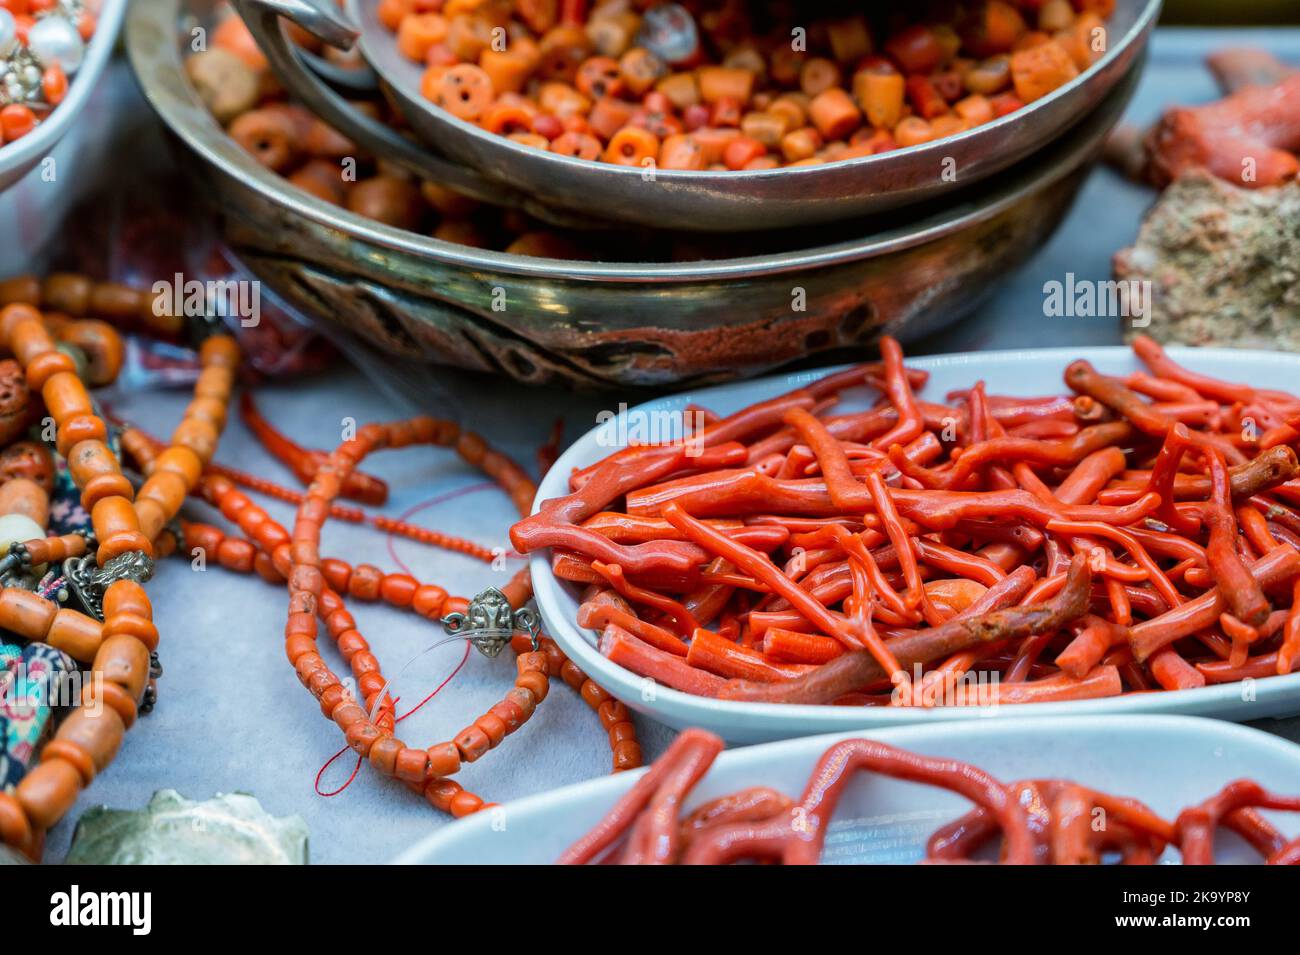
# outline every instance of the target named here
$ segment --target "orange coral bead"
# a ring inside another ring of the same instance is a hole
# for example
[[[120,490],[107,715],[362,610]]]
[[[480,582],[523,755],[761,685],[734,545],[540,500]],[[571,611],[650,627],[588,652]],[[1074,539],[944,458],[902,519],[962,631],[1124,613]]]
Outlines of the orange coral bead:
[[[462,818],[478,811],[485,805],[480,797],[463,790],[451,798],[449,808],[451,815],[456,818]]]
[[[17,313],[20,317],[13,320],[9,330],[8,341],[10,349],[21,364],[25,367],[42,354],[56,350],[55,344],[49,332],[45,327],[38,313],[34,309]],[[38,387],[32,384],[29,380],[29,387]]]
[[[425,750],[408,747],[403,747],[395,761],[395,775],[404,781],[420,783],[424,781],[429,760],[429,755]]]
[[[81,504],[86,510],[93,511],[94,506],[98,501],[111,497],[120,497],[129,501],[134,497],[134,489],[129,480],[120,473],[99,473],[82,482]],[[92,443],[83,441],[79,444]]]
[[[453,780],[438,778],[428,783],[424,788],[424,795],[427,801],[436,809],[443,812],[449,812],[453,799],[464,791],[460,784]]]
[[[220,433],[208,422],[195,418],[184,418],[172,434],[172,443],[192,450],[204,464],[210,462],[215,452]]]
[[[70,742],[56,738],[48,742],[43,748],[40,755],[40,761],[45,762],[52,759],[62,759],[76,768],[81,778],[81,785],[85,787],[90,785],[97,772],[94,760],[86,750]]]
[[[0,628],[12,631],[27,640],[43,640],[50,629],[59,610],[56,604],[32,592],[16,588],[4,588],[0,593]]]
[[[544,672],[531,671],[519,674],[515,681],[516,687],[528,690],[537,702],[544,700],[548,693],[549,687],[549,679]]]
[[[30,322],[41,323],[41,315],[30,299],[33,294],[32,290],[24,287],[22,279],[9,281],[17,281],[17,286],[6,286],[4,290],[6,297],[6,303],[0,311],[0,344],[13,350],[12,345],[14,334],[18,326]],[[39,286],[35,291],[36,301],[39,301]]]
[[[217,334],[207,338],[200,347],[199,356],[201,364],[205,366],[217,366],[233,370],[238,367],[240,360],[240,350],[236,341],[231,335]]]
[[[84,614],[69,608],[64,608],[57,611],[45,637],[45,642],[66,653],[80,663],[90,663],[96,659],[103,642],[103,624]]]
[[[383,577],[380,587],[380,595],[383,600],[393,606],[403,608],[411,605],[419,586],[418,582],[408,574],[390,574]]]
[[[32,358],[26,365],[25,370],[29,387],[42,390],[50,378],[64,374],[69,374],[76,378],[76,363],[70,355],[56,349],[44,352]]]
[[[113,582],[107,589],[103,599],[104,617],[109,618],[124,614],[133,614],[151,621],[153,612],[151,603],[143,586],[134,580],[124,579]]]
[[[89,394],[80,379],[71,371],[61,371],[52,375],[43,384],[41,392],[47,408],[52,416],[60,423],[80,414],[88,414],[94,412]]]
[[[56,449],[66,457],[74,446],[83,441],[90,440],[107,441],[107,428],[102,419],[92,413],[77,414],[59,423],[56,436]]]
[[[137,700],[131,696],[129,691],[116,683],[105,681],[94,681],[83,687],[81,699],[82,706],[92,713],[105,705],[115,711],[121,719],[125,728],[129,729],[135,722],[138,712]],[[138,645],[138,641],[133,641]]]
[[[41,298],[46,308],[74,316],[85,315],[89,306],[90,296],[94,282],[88,277],[78,273],[63,272],[48,274],[41,284]]]
[[[103,635],[106,640],[109,636],[126,635],[134,637],[146,646],[151,652],[157,649],[159,636],[156,626],[150,621],[135,614],[123,613],[108,618],[103,626]]]
[[[460,770],[461,760],[460,752],[453,742],[443,742],[428,748],[429,761],[427,768],[427,775],[434,778],[450,776]]]
[[[61,723],[55,738],[66,741],[80,748],[92,758],[96,770],[101,771],[109,765],[116,753],[125,735],[125,728],[121,719],[114,709],[105,707],[94,711],[79,706]]]
[[[97,502],[92,511],[91,517],[96,537],[100,543],[96,557],[101,565],[110,559],[128,551],[139,550],[152,558],[153,550],[151,542],[141,533],[139,520],[131,502],[121,498],[107,498]]]
[[[82,487],[93,477],[104,474],[121,474],[117,458],[104,441],[83,441],[71,448],[68,457],[68,466],[75,483]]]
[[[31,825],[19,801],[11,794],[0,791],[0,841],[13,848],[20,849],[27,845],[32,835]]]
[[[464,762],[474,762],[489,751],[492,747],[492,742],[485,730],[476,723],[466,728],[453,740]]]
[[[378,599],[384,575],[380,569],[372,565],[366,564],[360,564],[354,568],[349,581],[348,590],[350,595],[364,601],[373,601]]]
[[[613,768],[615,772],[619,772],[637,768],[642,765],[642,752],[638,742],[630,739],[619,742],[613,747]]]
[[[188,489],[192,489],[197,483],[202,471],[203,463],[191,448],[180,446],[172,446],[160,453],[154,461],[153,470],[171,472],[177,474],[183,478]]]
[[[55,758],[31,768],[17,786],[15,794],[32,825],[39,830],[47,830],[60,820],[73,806],[81,788],[81,775],[75,767],[66,761]]]
[[[446,590],[435,585],[429,584],[422,584],[417,589],[413,597],[412,606],[416,612],[427,619],[436,619],[441,616],[448,597]]]
[[[133,636],[121,634],[103,638],[93,658],[93,670],[106,681],[121,687],[136,701],[142,697],[150,675],[150,654],[144,644]]]

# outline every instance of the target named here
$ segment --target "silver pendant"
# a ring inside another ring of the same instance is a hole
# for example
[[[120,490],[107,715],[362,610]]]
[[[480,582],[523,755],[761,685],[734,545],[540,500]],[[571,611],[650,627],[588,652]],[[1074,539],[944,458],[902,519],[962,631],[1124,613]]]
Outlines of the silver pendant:
[[[538,649],[540,622],[535,612],[527,608],[513,609],[503,592],[492,586],[481,592],[471,600],[465,612],[449,614],[440,619],[445,632],[453,636],[467,639],[485,656],[496,657],[510,641],[516,631],[523,631],[529,634],[534,652]]]
[[[103,596],[109,586],[118,580],[127,579],[142,583],[153,577],[154,561],[142,551],[128,551],[108,560],[102,568],[97,565],[94,553],[90,552],[78,558],[69,558],[64,562],[63,569],[70,595],[81,605],[83,611],[97,620],[103,621]]]

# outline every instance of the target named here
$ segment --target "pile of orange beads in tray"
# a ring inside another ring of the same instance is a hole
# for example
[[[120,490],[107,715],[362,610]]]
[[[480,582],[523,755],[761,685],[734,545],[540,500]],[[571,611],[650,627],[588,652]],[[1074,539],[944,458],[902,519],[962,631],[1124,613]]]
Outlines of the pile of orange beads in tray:
[[[96,26],[97,3],[84,0],[4,0],[0,5],[0,143],[8,143],[27,135],[64,99],[71,79],[78,70]]]
[[[749,4],[734,0],[677,4],[632,0],[540,2],[536,0],[381,0],[377,12],[405,56],[425,65],[421,92],[456,117],[528,146],[582,159],[674,170],[759,170],[857,158],[950,136],[1014,112],[1073,79],[1107,49],[1104,19],[1113,10],[1113,0],[987,0],[960,16],[933,22],[894,8],[833,18],[810,18],[793,3]]]
[[[571,495],[548,501],[511,531],[520,552],[550,547],[555,575],[585,587],[577,623],[600,632],[600,652],[623,667],[687,693],[740,701],[883,706],[989,704],[1088,699],[1289,674],[1300,660],[1300,485],[1295,445],[1300,441],[1300,400],[1288,393],[1210,378],[1178,365],[1149,337],[1132,344],[1144,370],[1112,377],[1079,360],[1063,369],[1067,394],[1028,398],[989,394],[981,381],[938,402],[917,397],[927,375],[906,368],[898,343],[884,339],[881,363],[856,366],[721,418],[701,408],[707,424],[677,443],[628,447],[570,475]],[[836,414],[839,392],[866,383],[882,396],[869,411]],[[977,697],[962,696],[980,676]]]
[[[798,802],[769,787],[753,787],[708,801],[681,818],[681,808],[722,749],[722,739],[700,730],[686,730],[615,805],[608,815],[561,856],[560,863],[678,864],[723,864],[742,861],[778,861],[789,865],[818,863],[836,807],[846,788],[859,773],[872,773],[949,790],[975,803],[974,809],[934,832],[925,845],[925,863],[979,862],[991,849],[1004,864],[1096,865],[1112,859],[1127,864],[1154,864],[1171,845],[1188,865],[1214,864],[1214,837],[1220,827],[1236,832],[1271,865],[1300,865],[1300,838],[1289,840],[1257,810],[1300,811],[1300,797],[1276,795],[1250,780],[1236,780],[1202,802],[1184,808],[1171,823],[1136,799],[1110,795],[1065,779],[1025,780],[1007,785],[971,764],[914,753],[862,738],[834,743],[819,759]]]

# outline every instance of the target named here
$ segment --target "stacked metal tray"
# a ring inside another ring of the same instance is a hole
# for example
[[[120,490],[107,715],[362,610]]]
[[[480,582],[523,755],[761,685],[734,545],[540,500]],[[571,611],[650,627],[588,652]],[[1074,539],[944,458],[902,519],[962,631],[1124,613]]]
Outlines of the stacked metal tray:
[[[1090,165],[1132,93],[1158,0],[1122,0],[1115,15],[1130,26],[1095,69],[1123,62],[1096,102],[1077,100],[1079,116],[1018,162],[973,183],[865,218],[747,236],[748,253],[737,258],[731,237],[719,236],[704,257],[687,262],[605,262],[544,259],[473,249],[377,224],[301,192],[251,159],[213,120],[184,75],[182,56],[192,26],[212,18],[210,0],[135,0],[127,27],[128,52],[147,98],[184,147],[203,161],[189,164],[207,181],[237,258],[288,302],[391,354],[502,374],[530,383],[561,381],[588,387],[693,383],[751,375],[812,354],[869,343],[885,331],[907,340],[929,333],[968,314],[990,289],[1044,242],[1066,213]]]

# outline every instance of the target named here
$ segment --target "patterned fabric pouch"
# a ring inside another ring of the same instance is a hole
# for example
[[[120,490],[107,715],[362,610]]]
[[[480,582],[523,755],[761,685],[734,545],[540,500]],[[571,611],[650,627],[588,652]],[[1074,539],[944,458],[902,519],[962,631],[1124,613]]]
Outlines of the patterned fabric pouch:
[[[65,684],[68,674],[77,669],[77,664],[64,653],[46,644],[33,642],[22,648],[7,644],[0,645],[0,665],[5,666],[0,676],[0,791],[17,785],[31,765],[46,734],[52,729],[56,712],[66,701]]]

